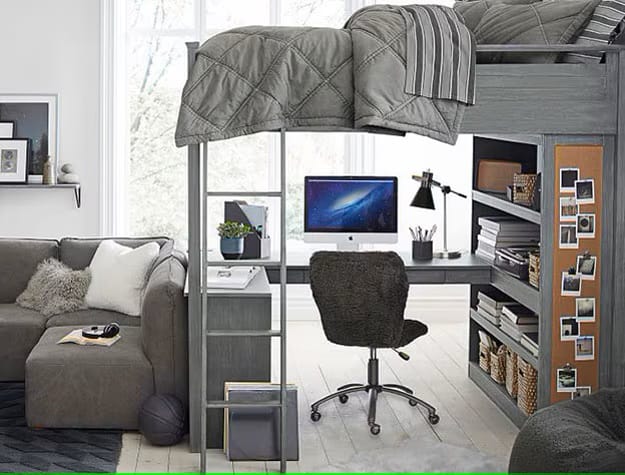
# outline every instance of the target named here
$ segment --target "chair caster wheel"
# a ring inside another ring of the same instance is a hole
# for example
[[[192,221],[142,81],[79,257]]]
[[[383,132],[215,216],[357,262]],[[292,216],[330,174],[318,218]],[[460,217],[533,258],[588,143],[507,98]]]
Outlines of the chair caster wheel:
[[[429,415],[428,419],[430,423],[430,424],[435,425],[439,423],[440,419],[439,415],[438,415],[434,413]]]
[[[313,411],[310,416],[312,421],[315,422],[319,421],[321,418],[321,414],[317,411]]]
[[[380,425],[376,424],[372,424],[370,427],[370,430],[371,434],[376,435],[378,435],[380,432]]]
[[[415,407],[419,404],[415,401],[411,400],[409,400],[409,405],[413,407]]]
[[[348,395],[342,395],[338,398],[340,402],[340,403],[344,404],[347,403],[349,398]]]

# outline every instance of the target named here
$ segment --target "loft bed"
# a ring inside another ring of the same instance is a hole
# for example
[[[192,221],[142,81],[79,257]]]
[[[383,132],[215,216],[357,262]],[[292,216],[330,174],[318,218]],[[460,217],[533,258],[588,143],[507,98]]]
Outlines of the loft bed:
[[[540,149],[538,160],[543,176],[543,199],[555,196],[556,165],[555,148],[557,144],[596,144],[603,147],[602,181],[603,207],[601,218],[604,223],[600,238],[602,262],[601,274],[608,283],[601,287],[601,330],[603,335],[625,335],[625,321],[612,316],[625,314],[625,300],[615,297],[625,295],[625,279],[615,279],[615,262],[625,262],[625,247],[615,245],[616,237],[625,235],[625,167],[620,165],[625,157],[625,47],[620,45],[584,46],[567,44],[551,45],[481,45],[476,47],[476,53],[513,53],[519,55],[543,53],[604,53],[605,61],[594,64],[576,64],[558,63],[477,64],[475,77],[476,95],[475,104],[455,116],[458,120],[456,133],[481,135],[495,139],[504,138],[535,145]],[[177,133],[177,145],[188,146],[189,238],[189,298],[190,430],[192,451],[201,451],[202,471],[206,465],[205,443],[206,409],[227,407],[227,402],[217,401],[206,403],[202,396],[206,394],[206,337],[208,304],[204,278],[206,265],[223,265],[223,261],[211,261],[208,252],[207,223],[207,198],[244,196],[279,197],[281,224],[280,256],[277,261],[243,261],[232,265],[261,265],[271,267],[280,285],[281,386],[285,386],[286,348],[286,287],[287,273],[285,228],[286,206],[286,132],[369,132],[402,135],[410,131],[355,126],[353,107],[348,101],[347,113],[341,113],[334,125],[302,123],[285,113],[288,107],[278,110],[274,119],[257,128],[244,128],[230,135],[192,110],[184,121],[184,133]],[[281,180],[280,190],[266,192],[210,191],[208,187],[209,142],[262,131],[280,132]],[[625,350],[616,338],[613,344],[608,336],[603,339],[599,353],[601,364],[598,377],[602,386],[625,386]],[[188,43],[189,84],[198,84],[204,73],[193,70],[198,60],[206,62],[200,53],[200,44]],[[219,114],[219,106],[228,100],[228,84],[222,85],[225,89],[204,88],[202,95],[216,100],[206,109],[208,114]],[[546,204],[547,225],[541,227],[541,242],[552,242],[557,231],[552,204]],[[539,372],[539,402],[550,403],[551,369]],[[553,260],[546,255],[540,268],[549,281],[544,284],[549,294],[555,285],[546,269],[551,272]],[[551,315],[553,299],[550,295],[540,301],[540,315]],[[548,347],[540,356],[540,368],[551,368],[550,351]],[[285,417],[281,421],[281,448],[286,447]],[[551,337],[552,332],[550,319],[545,319],[540,328]],[[281,471],[286,471],[285,450],[281,450]],[[453,135],[442,138],[450,143],[454,141]],[[459,112],[452,107],[451,117]]]

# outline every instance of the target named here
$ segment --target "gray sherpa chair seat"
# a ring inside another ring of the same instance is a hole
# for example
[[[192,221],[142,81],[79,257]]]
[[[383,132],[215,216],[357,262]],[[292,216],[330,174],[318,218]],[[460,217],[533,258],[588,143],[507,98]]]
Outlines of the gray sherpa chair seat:
[[[541,410],[528,419],[518,435],[512,450],[509,468],[510,473],[523,472],[625,472],[625,389],[601,390],[593,395],[559,403]]]

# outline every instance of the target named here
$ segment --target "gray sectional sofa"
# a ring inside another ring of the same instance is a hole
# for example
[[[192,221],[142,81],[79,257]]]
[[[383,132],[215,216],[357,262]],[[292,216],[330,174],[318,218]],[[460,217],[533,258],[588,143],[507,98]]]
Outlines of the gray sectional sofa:
[[[186,260],[184,255],[174,250],[173,241],[164,238],[127,239],[114,238],[119,244],[135,247],[154,240],[162,247],[159,256],[150,272],[140,318],[104,310],[88,309],[47,318],[37,312],[20,307],[15,302],[42,260],[52,256],[74,269],[81,269],[88,266],[101,240],[66,238],[61,240],[15,239],[0,239],[0,381],[26,381],[26,413],[28,425],[35,427],[94,428],[137,429],[138,410],[145,399],[155,393],[173,394],[186,404],[188,395],[187,348],[187,313],[184,289],[186,274]],[[105,324],[114,321],[121,325],[121,339],[111,347],[83,347],[76,345],[56,345],[59,339],[73,329],[93,324]]]

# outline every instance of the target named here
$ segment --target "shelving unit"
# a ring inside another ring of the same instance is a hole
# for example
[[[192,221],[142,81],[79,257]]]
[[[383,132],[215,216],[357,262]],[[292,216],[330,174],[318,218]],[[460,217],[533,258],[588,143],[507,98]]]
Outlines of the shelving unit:
[[[74,195],[76,206],[77,208],[81,208],[81,184],[66,184],[61,184],[48,185],[40,184],[0,184],[0,189],[19,189],[23,190],[40,189],[49,189],[47,190],[56,189],[56,190],[63,189],[69,189],[74,191]]]
[[[540,225],[541,219],[540,212],[527,207],[510,202],[506,198],[504,194],[488,193],[476,190],[472,190],[472,195],[473,201],[477,202],[519,218]]]

